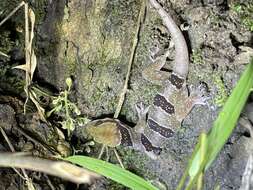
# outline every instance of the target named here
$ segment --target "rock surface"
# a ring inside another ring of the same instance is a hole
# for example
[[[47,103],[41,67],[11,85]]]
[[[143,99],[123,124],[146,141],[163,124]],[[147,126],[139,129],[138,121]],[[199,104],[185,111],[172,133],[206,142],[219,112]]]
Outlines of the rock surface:
[[[37,17],[36,28],[36,52],[38,59],[38,66],[35,76],[36,83],[50,86],[60,91],[66,88],[64,80],[68,77],[72,77],[74,84],[72,96],[83,114],[93,118],[100,118],[113,115],[117,105],[119,95],[123,87],[135,32],[140,5],[140,1],[134,0],[74,0],[70,1],[64,0],[53,1],[41,0],[30,3],[34,9]],[[151,181],[163,184],[170,189],[175,189],[183,173],[189,158],[200,133],[209,130],[223,104],[238,80],[248,61],[241,58],[252,55],[252,33],[242,25],[239,17],[232,8],[236,1],[212,0],[178,1],[174,0],[168,1],[160,0],[166,10],[172,14],[178,24],[183,24],[187,30],[183,32],[187,41],[191,58],[190,71],[188,77],[188,84],[197,87],[202,83],[206,88],[206,95],[211,97],[207,106],[196,106],[184,121],[181,127],[172,138],[168,140],[167,145],[158,160],[151,160],[141,153],[123,148],[120,151],[125,164],[130,170]],[[120,118],[132,126],[137,122],[137,115],[135,107],[137,102],[143,102],[146,106],[151,102],[154,95],[160,87],[151,84],[142,77],[142,70],[153,61],[148,57],[158,50],[162,51],[169,46],[170,38],[159,17],[153,9],[149,8],[139,38],[139,42],[131,73],[128,89]],[[214,189],[218,184],[223,190],[235,189],[239,188],[247,157],[245,131],[238,127],[233,134],[214,163],[208,171],[205,177],[205,189]],[[24,75],[11,70],[11,64],[20,64],[22,60],[22,43],[14,45],[15,40],[19,41],[23,34],[17,35],[12,39],[8,28],[1,29],[6,39],[0,38],[1,45],[8,41],[5,50],[9,55],[15,48],[14,62],[8,62],[0,57],[0,75],[0,93],[7,92],[14,94],[20,94],[23,88]],[[7,128],[15,120],[11,108],[0,104],[0,120]],[[113,189],[125,189],[121,186],[116,186],[108,182],[102,182],[96,185],[96,189],[108,189],[109,185]],[[165,65],[166,70],[170,70],[173,57],[173,51]],[[39,128],[44,133],[43,140],[48,139],[47,135],[51,130]],[[17,27],[21,21],[17,19],[12,19],[10,23]],[[41,124],[37,121],[31,130],[38,128]],[[4,0],[0,5],[7,10],[6,1]],[[33,121],[27,117],[26,127]],[[18,53],[19,60],[15,58]],[[17,79],[12,77],[18,75]]]

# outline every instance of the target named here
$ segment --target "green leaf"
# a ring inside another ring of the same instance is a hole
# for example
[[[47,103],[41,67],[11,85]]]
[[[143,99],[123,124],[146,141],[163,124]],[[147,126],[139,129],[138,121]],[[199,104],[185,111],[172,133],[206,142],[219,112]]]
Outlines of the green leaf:
[[[196,146],[190,160],[185,173],[179,183],[177,190],[182,189],[186,180],[188,175],[190,176],[190,181],[187,186],[191,185],[196,182],[200,174],[208,169],[219,153],[228,139],[236,125],[237,121],[244,106],[250,93],[253,86],[253,59],[251,62],[243,73],[235,88],[234,88],[232,93],[226,102],[223,108],[215,122],[212,128],[209,132],[207,138],[207,144],[204,146],[208,148],[205,151],[205,157],[201,159],[201,147],[199,142]]]
[[[242,10],[242,6],[239,4],[237,4],[232,7],[232,8],[235,12],[240,13]]]
[[[100,160],[92,158],[85,156],[72,156],[64,159],[66,160],[79,165],[83,167],[98,173],[115,181],[125,186],[135,190],[159,190],[150,183],[146,181],[142,178],[128,171],[110,163]]]
[[[208,158],[205,169],[209,169],[208,168],[216,157],[224,145],[231,134],[236,124],[242,110],[247,100],[250,93],[251,89],[253,86],[253,61],[252,59],[251,64],[249,64],[244,72],[235,88],[233,89],[232,93],[223,108],[215,122],[213,127],[210,132],[208,136],[209,147],[208,154]]]

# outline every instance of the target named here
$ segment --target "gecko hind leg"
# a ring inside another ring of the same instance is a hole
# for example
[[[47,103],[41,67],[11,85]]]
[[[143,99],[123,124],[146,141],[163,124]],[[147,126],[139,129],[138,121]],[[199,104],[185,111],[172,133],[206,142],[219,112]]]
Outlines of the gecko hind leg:
[[[198,87],[194,89],[192,85],[190,87],[189,85],[190,92],[191,90],[190,96],[191,97],[189,97],[194,107],[194,105],[207,105],[207,100],[211,99],[209,98],[211,97],[204,96],[206,90],[205,89],[203,86],[204,85],[199,85]]]
[[[194,89],[193,86],[188,87],[191,89],[192,89],[189,97],[185,98],[184,103],[183,102],[184,107],[182,107],[178,110],[182,110],[180,111],[179,112],[177,118],[181,121],[189,114],[195,105],[208,105],[207,100],[210,98],[205,96],[204,95],[205,91],[202,87],[201,84],[199,87]]]
[[[197,88],[193,88],[193,86],[189,86],[190,93],[189,97],[186,92],[180,91],[180,92],[176,94],[175,99],[174,101],[176,102],[180,102],[180,104],[178,103],[176,109],[176,116],[178,122],[179,120],[180,124],[184,119],[191,111],[195,105],[208,105],[207,101],[209,98],[204,96],[204,89],[201,89],[201,86]]]

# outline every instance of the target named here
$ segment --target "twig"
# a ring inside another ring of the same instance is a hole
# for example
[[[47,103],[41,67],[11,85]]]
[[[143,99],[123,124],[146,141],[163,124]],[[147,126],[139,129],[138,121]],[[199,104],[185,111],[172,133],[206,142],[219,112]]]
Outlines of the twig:
[[[15,15],[15,12],[21,8],[25,3],[23,0],[14,10],[10,13],[0,22],[0,26],[4,24],[14,13]],[[0,55],[4,56],[8,58],[11,57],[6,54],[0,51]]]
[[[35,171],[43,172],[48,174],[51,175],[63,178],[63,179],[71,181],[75,183],[91,183],[91,181],[95,179],[100,177],[99,175],[95,173],[85,169],[63,161],[54,161],[40,158],[36,157],[20,155],[21,154],[5,153],[0,153],[0,166],[3,167],[10,167],[23,168]]]
[[[3,136],[9,147],[12,152],[15,152],[15,150],[13,146],[9,140],[9,139],[2,127],[0,125],[0,130]]]
[[[0,51],[0,55],[1,55],[5,57],[9,58],[11,57],[6,54]]]
[[[52,190],[56,190],[51,181],[47,175],[45,175],[46,180],[48,184],[51,189]]]
[[[27,96],[25,101],[24,108],[24,114],[26,114],[26,107],[29,97],[29,87],[28,89],[30,82],[29,78],[30,79],[28,71],[28,68],[30,68],[30,56],[29,49],[30,51],[29,44],[29,22],[28,17],[29,19],[28,14],[28,6],[29,5],[25,4],[25,49],[26,71],[25,70],[26,76],[25,91]]]
[[[145,16],[146,4],[146,0],[143,0],[142,3],[138,18],[138,21],[136,31],[134,38],[133,44],[129,61],[128,66],[128,70],[126,76],[126,77],[122,91],[119,97],[119,99],[116,110],[114,114],[114,118],[118,118],[120,112],[123,104],[124,103],[125,95],[127,91],[130,74],[131,69],[133,62],[136,50],[138,42],[138,39],[142,23],[143,23]]]
[[[1,126],[0,129],[0,130],[3,136],[9,147],[12,152],[15,152],[15,150],[13,146],[10,142],[5,132],[2,128]],[[15,168],[12,169],[24,180],[27,180],[23,177],[25,176],[21,176],[23,175]]]
[[[23,129],[18,128],[20,127],[16,127],[17,131],[19,132],[29,140],[31,141],[36,145],[37,145],[41,146],[44,150],[48,150],[54,154],[57,155],[59,155],[59,152],[58,152],[49,146],[45,144],[44,144],[41,142],[35,139],[24,132]]]
[[[21,168],[22,174],[23,172],[24,177],[21,175],[19,171],[15,168],[13,168],[16,173],[24,180],[28,183],[29,188],[27,189],[34,189],[31,179],[29,178],[25,170]],[[13,146],[9,140],[9,139],[2,127],[0,127],[0,130],[6,141],[9,147],[14,154],[15,150]]]
[[[0,23],[0,26],[8,20],[16,11],[22,7],[25,3],[23,0],[10,14],[9,12],[9,16],[8,14]]]

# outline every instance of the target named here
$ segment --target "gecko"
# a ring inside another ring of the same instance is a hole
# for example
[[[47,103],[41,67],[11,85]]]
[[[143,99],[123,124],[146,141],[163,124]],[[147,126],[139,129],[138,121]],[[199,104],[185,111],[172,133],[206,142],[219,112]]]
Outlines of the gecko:
[[[168,72],[160,70],[165,64],[168,53],[158,58],[144,70],[142,74],[144,78],[152,83],[163,86],[161,91],[155,95],[153,102],[148,108],[144,108],[143,104],[137,105],[136,108],[139,120],[133,130],[137,134],[133,140],[133,147],[138,150],[144,151],[152,158],[156,158],[161,151],[167,139],[173,136],[176,130],[180,127],[182,122],[196,104],[205,105],[205,98],[201,97],[198,91],[193,92],[189,96],[186,84],[186,79],[188,74],[189,62],[189,57],[188,48],[184,36],[172,18],[156,0],[149,0],[151,5],[158,13],[168,31],[169,31],[175,46],[175,57],[172,72],[169,76]]]
[[[131,147],[136,150],[144,152],[151,158],[156,159],[162,150],[167,139],[171,138],[174,134],[176,130],[180,127],[182,122],[196,104],[205,104],[205,99],[199,95],[197,91],[188,96],[188,90],[186,84],[186,80],[188,72],[189,60],[188,48],[184,36],[172,18],[156,0],[149,0],[150,4],[158,13],[171,36],[175,46],[175,57],[172,72],[171,74],[161,70],[165,63],[168,53],[158,58],[151,64],[143,70],[142,74],[145,79],[155,84],[161,85],[163,87],[161,91],[155,95],[152,105],[145,108],[143,104],[137,104],[136,108],[138,115],[138,121],[135,127],[132,128],[115,119],[108,118],[95,120],[89,123],[86,127],[86,132],[90,133],[98,142],[113,147],[120,145]]]

